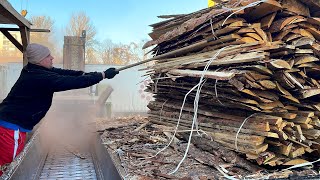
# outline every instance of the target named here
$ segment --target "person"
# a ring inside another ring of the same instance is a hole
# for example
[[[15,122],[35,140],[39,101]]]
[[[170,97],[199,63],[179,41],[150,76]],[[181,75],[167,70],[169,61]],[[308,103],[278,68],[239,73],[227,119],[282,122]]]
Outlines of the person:
[[[0,166],[12,162],[15,157],[23,150],[26,139],[26,133],[32,131],[33,127],[46,115],[52,103],[53,93],[63,91],[74,89],[86,88],[98,83],[105,78],[111,79],[119,73],[115,68],[110,68],[103,72],[91,72],[87,73],[80,71],[62,69],[53,67],[53,58],[48,48],[42,45],[36,43],[27,45],[26,53],[28,61],[28,65],[24,66],[18,79],[7,96],[0,105]],[[3,173],[0,168],[0,176]]]

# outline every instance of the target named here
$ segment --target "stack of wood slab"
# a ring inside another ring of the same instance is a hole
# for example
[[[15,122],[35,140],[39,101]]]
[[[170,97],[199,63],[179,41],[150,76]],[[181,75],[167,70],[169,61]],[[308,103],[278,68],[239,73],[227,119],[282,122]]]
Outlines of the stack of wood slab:
[[[260,165],[276,166],[281,165],[292,165],[319,159],[320,143],[320,65],[319,61],[320,53],[320,2],[307,0],[269,0],[265,1],[249,0],[235,1],[231,0],[226,3],[220,3],[215,7],[184,15],[164,16],[167,20],[151,25],[154,31],[149,34],[152,40],[145,44],[145,48],[153,46],[152,52],[157,60],[155,64],[145,68],[153,80],[147,91],[154,93],[154,100],[149,103],[149,119],[154,123],[176,126],[179,118],[179,130],[190,130],[196,112],[197,117],[196,128],[211,136],[213,140],[220,143],[226,147],[243,154]],[[199,96],[198,107],[194,106],[196,96]],[[182,111],[180,111],[185,98],[185,103]]]

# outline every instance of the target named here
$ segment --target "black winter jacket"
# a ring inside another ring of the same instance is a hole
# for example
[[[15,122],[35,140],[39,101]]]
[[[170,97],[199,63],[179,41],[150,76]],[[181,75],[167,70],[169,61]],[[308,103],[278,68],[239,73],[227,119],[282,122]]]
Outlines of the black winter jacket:
[[[20,76],[8,95],[0,105],[0,120],[6,121],[18,125],[23,128],[30,130],[45,116],[51,105],[54,92],[83,88],[91,86],[98,83],[103,79],[102,74],[97,72],[85,73],[82,71],[66,70],[57,68],[47,69],[47,68],[29,63],[22,70]]]

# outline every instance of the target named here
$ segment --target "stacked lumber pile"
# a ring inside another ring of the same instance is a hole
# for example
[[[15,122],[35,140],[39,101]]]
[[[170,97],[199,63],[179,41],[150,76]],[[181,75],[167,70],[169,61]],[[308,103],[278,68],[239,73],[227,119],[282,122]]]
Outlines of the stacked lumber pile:
[[[190,130],[194,119],[195,127],[205,132],[215,141],[232,150],[245,154],[247,158],[254,161],[260,165],[276,166],[281,165],[294,165],[319,159],[320,143],[320,123],[319,119],[320,111],[320,65],[319,61],[320,53],[320,2],[305,0],[284,0],[280,1],[272,0],[264,1],[248,0],[246,1],[233,1],[186,15],[165,16],[168,20],[152,25],[154,31],[148,35],[153,39],[145,44],[145,48],[156,45],[151,51],[157,59],[156,63],[146,68],[148,74],[153,80],[147,91],[154,93],[155,100],[149,103],[149,118],[152,122],[165,125],[176,126],[179,119],[179,130]],[[184,98],[185,102],[182,110]]]

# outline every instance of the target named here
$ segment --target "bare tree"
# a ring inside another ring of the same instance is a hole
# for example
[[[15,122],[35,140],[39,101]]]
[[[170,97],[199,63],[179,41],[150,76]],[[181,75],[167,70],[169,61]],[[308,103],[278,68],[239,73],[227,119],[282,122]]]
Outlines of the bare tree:
[[[128,44],[115,44],[110,40],[104,40],[99,46],[98,51],[99,57],[101,60],[103,64],[109,64],[124,65],[140,61],[142,60],[144,56],[144,52],[142,49],[142,43],[136,43],[132,42]]]
[[[37,29],[47,29],[51,30],[53,28],[54,22],[50,17],[46,16],[34,16],[30,18],[30,22],[32,23],[32,28]],[[51,35],[51,33],[43,32],[35,32],[30,34],[31,38],[31,42],[40,43],[45,43],[45,44],[49,42],[49,39]]]
[[[84,12],[73,13],[70,19],[69,24],[66,28],[66,35],[71,36],[82,36],[83,29],[84,30],[86,30],[86,59],[87,63],[95,63],[90,61],[96,61],[95,53],[94,45],[96,44],[95,37],[97,32],[89,17],[87,16],[85,12]],[[89,54],[90,56],[90,57],[88,56]]]
[[[48,47],[51,51],[52,55],[57,56],[58,56],[59,53],[57,51],[57,45],[54,40],[52,35],[54,31],[54,21],[51,17],[47,16],[32,16],[30,19],[31,24],[32,22],[32,28],[35,29],[47,29],[51,31],[49,32],[31,32],[30,35],[30,41],[33,43],[37,43],[42,44]]]
[[[90,19],[91,18],[87,16],[85,12],[79,12],[74,14],[73,14],[70,19],[69,24],[66,28],[66,34],[70,36],[81,36],[83,30],[86,30],[86,40],[87,46],[93,46],[94,40],[95,37],[97,33],[95,28]]]
[[[96,50],[93,48],[88,48],[86,51],[86,57],[87,63],[92,64],[101,64],[101,62],[99,62],[98,58],[96,54],[97,54]]]
[[[107,39],[102,42],[100,42],[97,49],[98,49],[98,55],[101,60],[102,64],[111,64],[113,63],[112,60],[113,49],[115,45],[111,40]]]
[[[31,24],[32,22],[32,27],[34,28],[51,29],[53,28],[54,22],[51,18],[52,17],[44,16],[32,16],[30,19]]]

